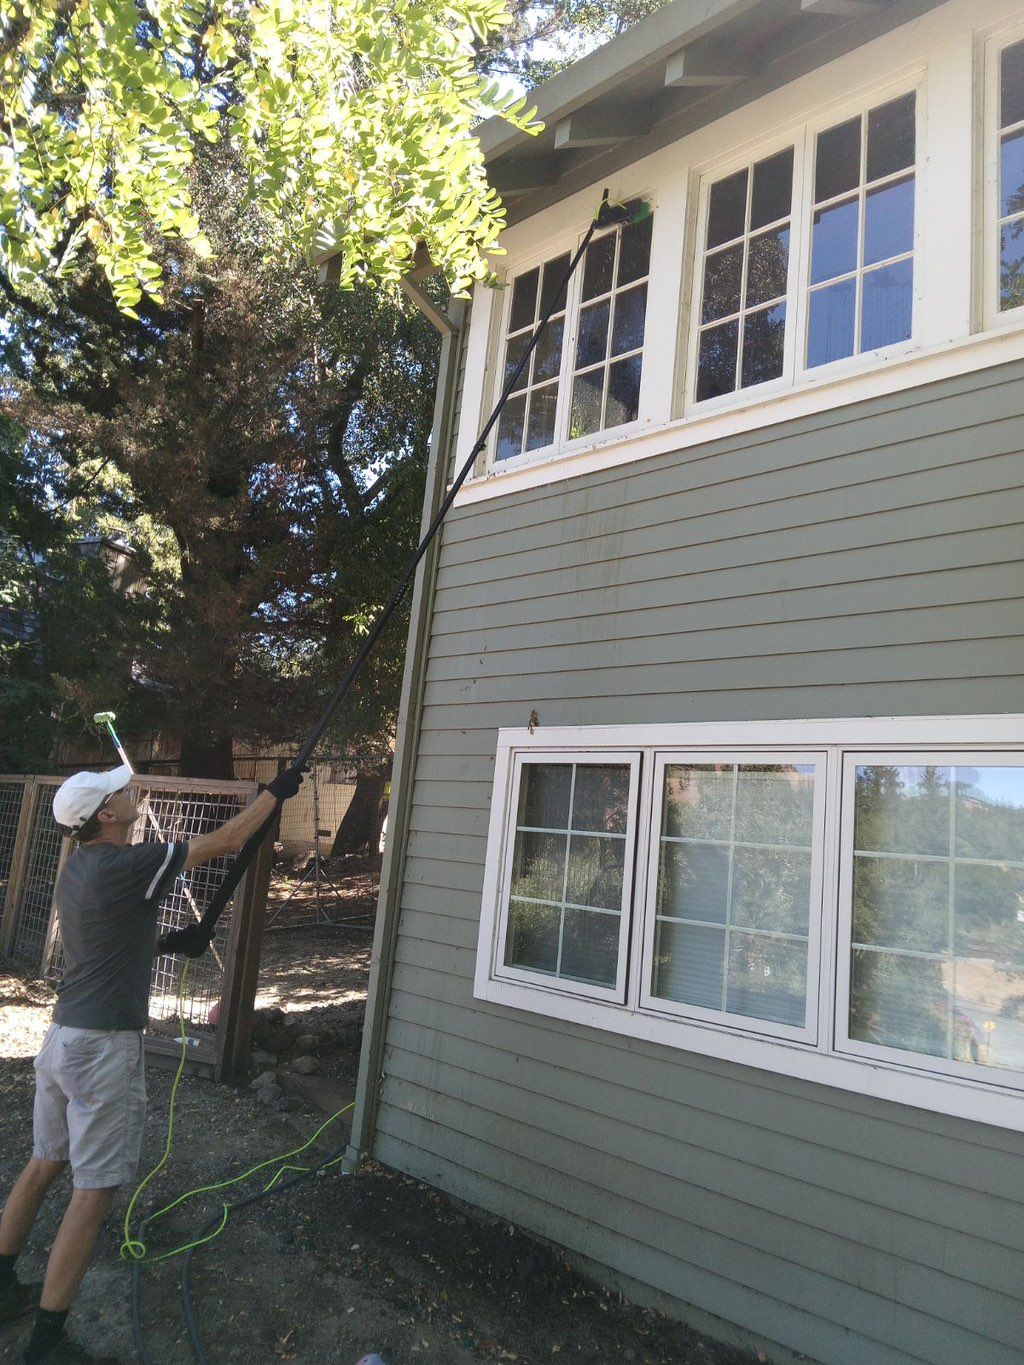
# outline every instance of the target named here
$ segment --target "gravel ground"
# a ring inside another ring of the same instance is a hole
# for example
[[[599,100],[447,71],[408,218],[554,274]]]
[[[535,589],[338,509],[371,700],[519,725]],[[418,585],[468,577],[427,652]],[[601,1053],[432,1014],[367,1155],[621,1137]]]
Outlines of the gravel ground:
[[[563,1360],[589,1365],[751,1365],[760,1358],[725,1347],[590,1285],[548,1247],[381,1165],[370,1164],[355,1177],[327,1173],[239,1214],[222,1237],[195,1257],[196,1304],[211,1360],[352,1365],[366,1352],[377,1351],[389,1365],[421,1361],[460,1365],[507,1360],[532,1365]],[[260,989],[258,1041],[285,1063],[313,1034],[315,1072],[329,1082],[354,1082],[369,951],[368,935],[350,930],[298,930],[269,936]],[[151,1208],[161,1205],[181,1191],[222,1179],[307,1139],[324,1117],[295,1098],[288,1113],[262,1103],[253,1092],[186,1078],[179,1095],[174,1157],[152,1192]],[[0,1192],[9,1185],[30,1150],[33,1057],[46,1026],[53,996],[50,986],[0,971]],[[117,1257],[126,1198],[120,1196],[69,1322],[72,1333],[91,1350],[129,1361],[134,1355],[128,1312],[129,1270]],[[143,1269],[142,1312],[149,1352],[156,1365],[176,1365],[193,1360],[181,1312],[178,1260]],[[143,1169],[152,1167],[164,1145],[171,1074],[151,1067]],[[18,1269],[31,1277],[40,1275],[68,1190],[59,1184],[44,1210]],[[153,1241],[163,1248],[188,1240],[218,1206],[208,1195],[163,1222]],[[0,1328],[0,1362],[16,1360],[25,1329]]]

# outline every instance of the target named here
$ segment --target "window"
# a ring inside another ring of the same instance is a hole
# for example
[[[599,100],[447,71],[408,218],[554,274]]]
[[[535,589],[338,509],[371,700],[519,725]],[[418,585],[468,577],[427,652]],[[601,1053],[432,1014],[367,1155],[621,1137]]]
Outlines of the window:
[[[634,421],[638,418],[653,218],[649,212],[637,221],[593,237],[566,294],[558,298],[555,310],[499,419],[494,458],[500,462]],[[570,263],[572,254],[567,251],[515,276],[510,292],[504,335],[501,387],[511,378]]]
[[[999,55],[997,116],[998,120],[997,213],[998,250],[998,310],[1002,312],[1024,306],[1024,40],[1003,48]]]
[[[822,767],[813,761],[766,763],[762,758],[747,762],[679,762],[662,758],[655,783],[660,809],[654,888],[654,943],[650,997],[653,1002],[672,1002],[722,1016],[733,1015],[801,1031],[807,1029],[810,934],[812,903],[821,898],[813,856],[815,837],[815,793]]]
[[[819,133],[816,137],[806,364],[810,368],[907,340],[911,335],[913,280],[915,165],[915,96],[912,92]]]
[[[792,383],[799,373],[909,341],[913,329],[916,169],[916,94],[913,90],[794,140],[791,145],[739,169],[706,178],[701,213],[701,246],[696,269],[692,398],[697,405],[760,385]]]
[[[546,736],[500,731],[475,992],[486,999],[846,1088],[997,1122],[1024,1122],[1024,716],[947,719],[777,722],[623,728],[612,745],[607,730],[559,729]],[[970,748],[947,739],[963,731],[990,747]]]
[[[793,185],[793,147],[715,182],[710,188],[705,235],[698,355],[697,401],[781,377],[783,370]]]
[[[621,994],[635,836],[636,759],[617,755],[610,760],[592,756],[573,756],[567,760],[523,761],[517,771],[516,814],[504,907],[502,968],[516,975],[531,974],[587,992]]]

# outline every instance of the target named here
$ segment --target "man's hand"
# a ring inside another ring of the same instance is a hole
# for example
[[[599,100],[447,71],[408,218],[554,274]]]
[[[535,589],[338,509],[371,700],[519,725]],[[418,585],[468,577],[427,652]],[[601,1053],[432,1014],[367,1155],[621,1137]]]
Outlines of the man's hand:
[[[298,768],[293,767],[285,769],[262,788],[271,794],[280,804],[296,795],[304,779],[304,772]]]
[[[183,954],[192,959],[200,957],[209,947],[212,941],[212,931],[204,927],[199,923],[191,923],[182,928],[171,931],[160,938],[157,945],[157,955],[168,954]]]

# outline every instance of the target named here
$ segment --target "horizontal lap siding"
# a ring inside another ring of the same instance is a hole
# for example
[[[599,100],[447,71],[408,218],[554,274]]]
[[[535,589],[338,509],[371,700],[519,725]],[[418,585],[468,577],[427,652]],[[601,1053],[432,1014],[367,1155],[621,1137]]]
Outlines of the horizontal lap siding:
[[[406,855],[377,1154],[673,1298],[830,1364],[1020,1365],[1024,1323],[1020,1289],[1024,1264],[1024,1140],[1018,1135],[474,1001],[472,987],[496,731],[538,713],[541,725],[1021,710],[1024,693],[1024,418],[1024,367],[1014,366],[456,510],[445,527]]]

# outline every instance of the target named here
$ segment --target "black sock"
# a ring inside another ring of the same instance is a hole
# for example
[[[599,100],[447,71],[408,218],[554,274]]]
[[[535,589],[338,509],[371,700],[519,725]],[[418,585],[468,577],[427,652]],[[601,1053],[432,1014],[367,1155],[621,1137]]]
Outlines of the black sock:
[[[38,1308],[32,1332],[23,1356],[23,1361],[30,1362],[42,1360],[45,1355],[62,1337],[68,1310],[54,1311]]]
[[[0,1254],[0,1291],[4,1290],[15,1278],[15,1264],[18,1258],[18,1254],[8,1255]]]

